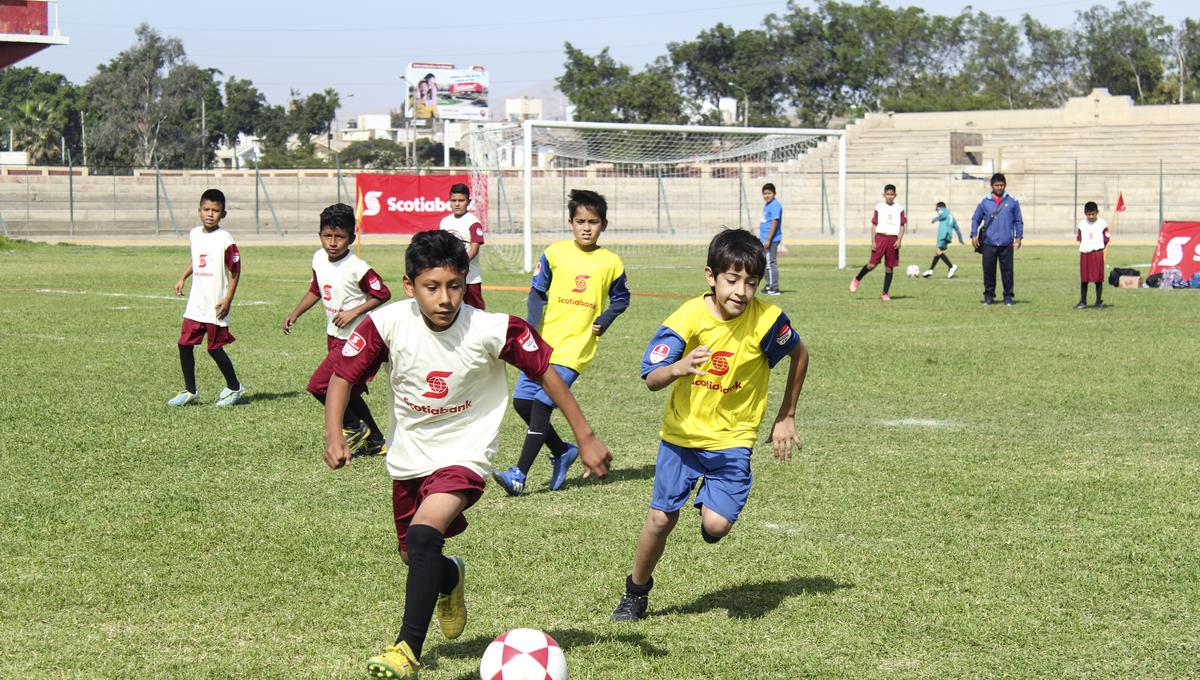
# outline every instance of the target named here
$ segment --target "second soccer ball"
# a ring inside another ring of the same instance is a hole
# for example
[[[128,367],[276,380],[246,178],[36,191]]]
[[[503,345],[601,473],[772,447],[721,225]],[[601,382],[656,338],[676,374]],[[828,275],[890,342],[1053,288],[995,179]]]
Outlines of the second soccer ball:
[[[920,269],[918,265],[914,264],[909,264],[905,271],[907,276],[910,278],[917,278],[920,274]]]

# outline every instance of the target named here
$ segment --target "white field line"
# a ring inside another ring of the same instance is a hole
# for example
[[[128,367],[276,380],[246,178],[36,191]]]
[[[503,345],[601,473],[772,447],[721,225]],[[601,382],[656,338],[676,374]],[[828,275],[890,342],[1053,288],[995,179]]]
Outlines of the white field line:
[[[944,428],[960,426],[960,424],[954,421],[923,418],[910,418],[888,419],[877,421],[882,424],[890,426],[907,426]]]
[[[43,289],[34,289],[33,292],[47,294],[72,295],[90,295],[107,297],[179,301],[186,298],[172,295],[157,295],[77,290],[53,289]],[[232,306],[256,306],[273,304],[267,301],[251,300],[235,301]]]

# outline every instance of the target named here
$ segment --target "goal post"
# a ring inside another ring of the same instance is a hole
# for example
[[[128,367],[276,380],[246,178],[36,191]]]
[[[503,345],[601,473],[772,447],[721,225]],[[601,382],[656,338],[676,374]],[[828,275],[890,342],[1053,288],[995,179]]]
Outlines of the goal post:
[[[651,261],[656,266],[668,266],[671,253],[693,253],[723,227],[742,227],[757,233],[762,204],[761,185],[772,182],[785,208],[784,241],[831,239],[837,234],[839,268],[845,267],[846,163],[844,130],[801,128],[730,127],[554,121],[526,121],[521,124],[494,126],[472,132],[465,146],[471,158],[473,183],[490,198],[485,220],[493,252],[514,268],[530,271],[538,249],[552,241],[568,237],[566,195],[571,188],[593,189],[607,196],[610,227],[603,238],[606,247]]]

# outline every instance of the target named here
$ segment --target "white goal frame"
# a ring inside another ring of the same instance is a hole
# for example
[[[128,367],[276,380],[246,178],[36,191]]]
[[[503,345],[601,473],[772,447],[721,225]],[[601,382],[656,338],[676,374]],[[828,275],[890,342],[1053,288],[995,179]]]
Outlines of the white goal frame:
[[[523,125],[523,160],[522,164],[523,198],[523,268],[526,273],[532,271],[533,261],[533,209],[532,180],[534,168],[534,157],[533,144],[535,128],[559,128],[601,130],[691,133],[700,132],[716,134],[749,134],[836,137],[838,142],[838,269],[846,268],[846,131],[833,129],[754,127],[700,126],[661,124],[638,124],[562,121],[546,121],[524,120]]]

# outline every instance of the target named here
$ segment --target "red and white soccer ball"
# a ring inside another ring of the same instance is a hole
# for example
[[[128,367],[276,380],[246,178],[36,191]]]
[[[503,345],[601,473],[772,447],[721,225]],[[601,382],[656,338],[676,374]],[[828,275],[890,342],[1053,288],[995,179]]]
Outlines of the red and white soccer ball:
[[[906,269],[906,273],[907,277],[911,278],[915,278],[920,275],[920,269],[918,265],[914,264],[910,264]]]
[[[552,637],[536,629],[521,628],[509,631],[497,637],[487,648],[481,660],[480,671],[480,680],[567,680],[567,665],[563,651]]]

